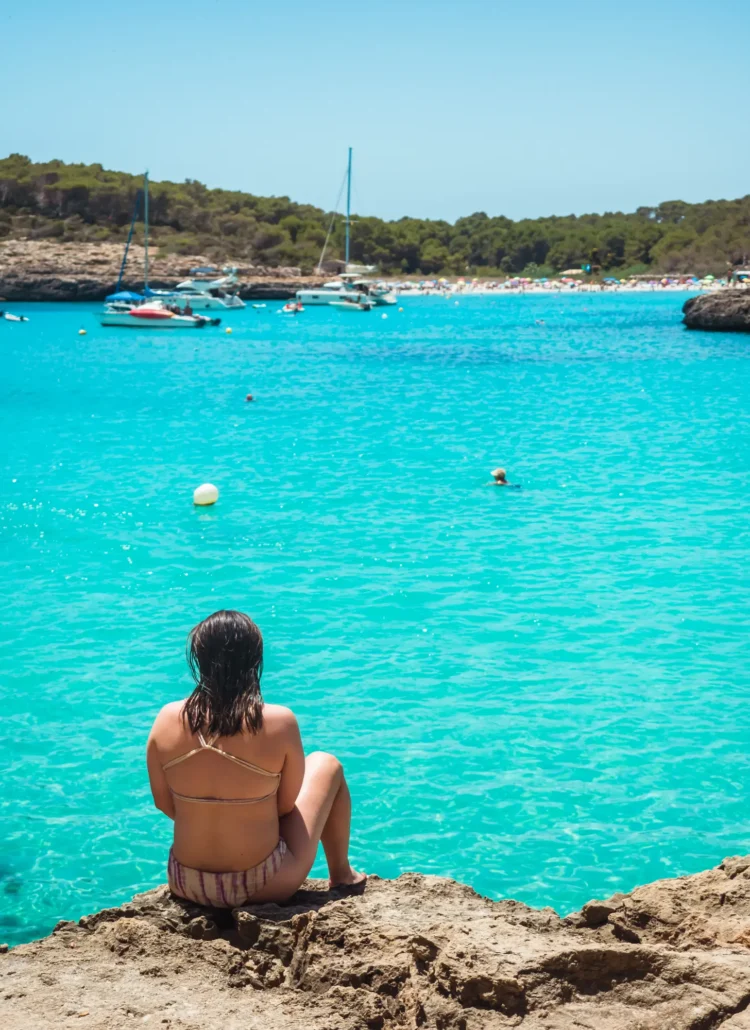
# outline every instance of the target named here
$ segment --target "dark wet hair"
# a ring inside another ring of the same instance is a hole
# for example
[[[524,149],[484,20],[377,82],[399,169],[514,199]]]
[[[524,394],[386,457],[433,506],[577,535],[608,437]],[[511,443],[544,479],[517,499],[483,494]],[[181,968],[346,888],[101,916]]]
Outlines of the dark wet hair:
[[[233,610],[221,610],[212,614],[193,628],[188,637],[187,658],[196,686],[184,706],[183,715],[192,733],[202,732],[209,737],[237,735],[246,727],[252,733],[258,732],[263,724],[263,701],[260,688],[263,660],[263,643],[261,631],[247,615]]]

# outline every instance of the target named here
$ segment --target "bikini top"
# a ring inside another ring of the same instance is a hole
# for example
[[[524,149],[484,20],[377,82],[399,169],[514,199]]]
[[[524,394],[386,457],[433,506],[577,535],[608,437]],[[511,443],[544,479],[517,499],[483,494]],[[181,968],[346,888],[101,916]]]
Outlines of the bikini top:
[[[197,797],[184,795],[179,793],[170,787],[170,791],[173,797],[186,802],[212,804],[253,804],[261,802],[275,795],[278,791],[281,778],[281,773],[270,772],[256,765],[214,746],[215,737],[206,741],[201,733],[197,732],[199,746],[165,763],[162,768],[166,770],[190,758],[201,751],[209,750],[236,764],[260,775],[275,779],[276,783],[271,791],[262,797],[230,799],[207,797]]]

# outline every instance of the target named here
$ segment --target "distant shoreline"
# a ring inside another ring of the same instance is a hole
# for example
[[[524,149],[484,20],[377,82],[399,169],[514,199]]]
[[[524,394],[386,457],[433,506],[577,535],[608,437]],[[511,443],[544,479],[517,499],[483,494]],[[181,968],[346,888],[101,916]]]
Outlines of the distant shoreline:
[[[112,243],[68,244],[50,241],[0,240],[0,302],[73,301],[101,302],[116,289],[120,276],[123,255],[121,247]],[[450,297],[577,293],[594,294],[616,292],[697,292],[720,289],[721,281],[674,274],[619,281],[595,282],[564,274],[534,281],[519,276],[505,279],[442,278],[423,276],[379,276],[375,273],[364,277],[383,281],[402,298],[442,295]],[[294,267],[265,267],[232,261],[228,256],[226,263],[236,267],[240,297],[245,301],[289,300],[300,289],[315,289],[337,277],[333,270],[309,275]],[[158,251],[151,254],[149,284],[154,289],[170,289],[192,276],[194,270],[210,263],[205,255],[160,255]],[[141,292],[143,286],[144,252],[142,246],[133,244],[119,289]]]
[[[403,289],[393,290],[400,301],[442,297],[455,303],[475,297],[484,299],[495,297],[610,297],[614,294],[687,294],[695,297],[705,292],[703,287],[679,286],[642,287],[627,286],[611,287],[590,287],[575,289],[509,288],[497,289],[474,289],[461,293],[454,291],[444,294],[437,290]],[[56,279],[49,283],[34,281],[22,285],[15,281],[10,289],[3,289],[4,283],[0,277],[0,304],[94,304],[102,302],[113,289],[112,284],[93,284],[89,282]],[[239,293],[243,301],[292,301],[298,289],[319,286],[321,282],[279,281],[275,282],[243,283]],[[176,283],[158,281],[151,284],[156,289],[168,289]],[[122,288],[138,290],[143,284],[124,282]]]

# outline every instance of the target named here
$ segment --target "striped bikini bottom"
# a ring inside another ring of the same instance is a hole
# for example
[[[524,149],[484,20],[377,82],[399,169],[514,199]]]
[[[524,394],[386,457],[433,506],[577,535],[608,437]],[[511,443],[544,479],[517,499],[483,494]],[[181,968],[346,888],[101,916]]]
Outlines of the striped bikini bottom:
[[[191,868],[181,864],[170,851],[168,866],[168,884],[172,893],[182,898],[209,907],[232,908],[249,903],[253,896],[269,882],[279,870],[288,848],[284,840],[280,839],[274,851],[256,866],[244,871],[214,873]]]

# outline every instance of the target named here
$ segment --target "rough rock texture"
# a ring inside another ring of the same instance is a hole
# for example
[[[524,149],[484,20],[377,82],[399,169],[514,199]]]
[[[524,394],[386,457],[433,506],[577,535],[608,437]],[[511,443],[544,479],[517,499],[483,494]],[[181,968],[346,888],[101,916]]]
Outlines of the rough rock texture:
[[[286,906],[249,906],[220,914],[177,901],[162,887],[136,897],[132,903],[58,926],[50,937],[0,954],[0,1025],[6,1030],[79,1026],[109,1030],[149,1023],[177,1030],[339,1030],[421,1028],[428,1030],[497,1030],[516,1026],[533,1030],[750,1030],[750,858],[731,858],[713,870],[689,877],[656,882],[628,894],[586,904],[582,912],[561,920],[551,909],[535,910],[514,901],[492,902],[451,880],[407,874],[392,882],[372,878],[363,895],[330,895],[314,880]]]
[[[33,241],[11,240],[0,243],[0,301],[99,301],[112,292],[117,281],[123,254],[123,245],[112,243],[63,243],[41,240]],[[241,284],[240,295],[245,299],[288,299],[300,288],[320,285],[326,278],[302,276],[298,268],[266,268],[227,258],[226,264],[237,266]],[[152,250],[150,256],[150,286],[155,289],[172,287],[189,276],[191,268],[215,264],[204,255],[173,255],[159,256],[158,250]],[[142,288],[142,270],[144,266],[144,252],[141,246],[133,245],[130,250],[123,288],[137,291]]]
[[[683,321],[687,328],[714,331],[735,331],[750,332],[750,288],[739,287],[734,289],[724,289],[719,292],[697,296],[687,300],[683,307],[684,316]]]

